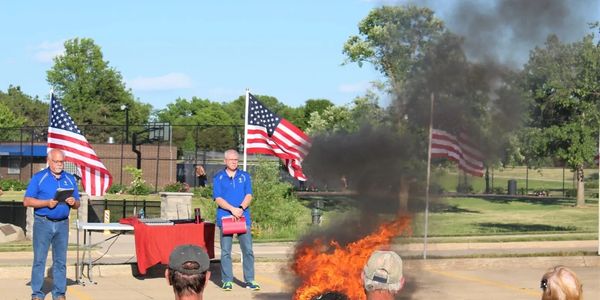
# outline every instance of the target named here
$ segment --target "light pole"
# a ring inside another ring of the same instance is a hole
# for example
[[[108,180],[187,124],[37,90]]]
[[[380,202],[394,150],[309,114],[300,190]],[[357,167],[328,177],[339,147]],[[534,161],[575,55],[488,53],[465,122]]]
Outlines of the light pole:
[[[125,143],[128,144],[129,128],[129,107],[126,105],[121,105],[120,109],[125,111]]]

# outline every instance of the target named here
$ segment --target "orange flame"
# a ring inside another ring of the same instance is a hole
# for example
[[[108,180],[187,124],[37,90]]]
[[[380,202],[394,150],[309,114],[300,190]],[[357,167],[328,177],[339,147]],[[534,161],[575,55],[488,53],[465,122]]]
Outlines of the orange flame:
[[[410,216],[401,216],[397,220],[381,225],[377,231],[359,240],[349,244],[344,249],[335,241],[330,241],[329,246],[324,245],[322,240],[316,240],[313,244],[297,249],[292,269],[302,279],[302,285],[295,291],[294,300],[309,300],[324,293],[334,291],[344,293],[349,299],[366,300],[361,278],[363,268],[372,252],[378,249],[388,248],[392,238],[403,233],[411,236],[412,232],[410,225]]]

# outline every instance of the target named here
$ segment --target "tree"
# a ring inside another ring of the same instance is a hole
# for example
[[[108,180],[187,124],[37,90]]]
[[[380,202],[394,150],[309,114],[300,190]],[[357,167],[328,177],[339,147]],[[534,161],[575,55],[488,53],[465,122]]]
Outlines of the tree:
[[[25,122],[25,119],[16,115],[11,111],[9,107],[2,102],[0,102],[0,141],[13,141],[19,137],[19,132],[18,128],[22,126]]]
[[[86,38],[75,38],[64,42],[65,53],[54,58],[54,65],[47,73],[47,81],[53,88],[56,95],[79,126],[92,125],[87,131],[93,133],[88,135],[88,140],[105,141],[108,136],[114,133],[115,129],[103,125],[125,125],[125,115],[121,110],[122,105],[128,106],[130,123],[135,124],[146,123],[152,107],[148,104],[142,104],[134,99],[130,89],[127,89],[119,72],[104,61],[100,47],[96,45],[92,39]]]
[[[584,192],[584,165],[592,163],[597,152],[598,127],[600,123],[600,115],[598,107],[600,103],[600,44],[594,44],[594,35],[590,34],[580,41],[569,44],[564,44],[554,35],[549,36],[544,48],[536,48],[531,52],[529,61],[523,70],[524,82],[524,87],[528,92],[531,101],[529,126],[541,130],[536,144],[530,147],[547,149],[549,155],[564,161],[576,174],[577,182],[577,206],[585,205]]]
[[[445,30],[443,22],[435,17],[433,11],[428,8],[423,8],[412,5],[406,6],[383,6],[372,10],[359,24],[359,35],[350,36],[344,45],[343,50],[347,57],[346,63],[355,62],[361,66],[366,62],[371,64],[386,77],[393,90],[400,90],[408,73],[416,62],[422,60],[430,43],[438,38]]]
[[[200,149],[222,151],[231,148],[237,148],[238,144],[238,138],[242,134],[242,130],[240,123],[234,120],[229,113],[225,111],[223,104],[200,98],[192,97],[191,101],[181,98],[177,99],[174,103],[168,104],[166,108],[158,112],[158,118],[160,122],[169,122],[174,125],[180,125],[174,127],[173,134],[173,139],[175,143],[187,150],[195,150],[198,146]]]
[[[15,115],[25,120],[24,126],[48,126],[48,121],[46,117],[48,113],[48,105],[40,100],[36,97],[34,98],[22,92],[19,86],[14,86],[10,85],[6,93],[0,92],[0,102],[5,104]]]

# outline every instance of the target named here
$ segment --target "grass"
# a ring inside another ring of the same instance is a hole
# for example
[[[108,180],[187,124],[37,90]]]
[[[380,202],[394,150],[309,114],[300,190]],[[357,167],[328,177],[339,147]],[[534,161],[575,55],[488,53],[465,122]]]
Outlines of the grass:
[[[497,236],[553,233],[592,234],[591,238],[597,238],[598,226],[598,210],[597,203],[590,204],[582,208],[575,208],[568,202],[559,200],[535,201],[528,199],[510,198],[506,199],[480,198],[446,198],[439,202],[432,204],[429,216],[428,235],[434,237],[467,236]],[[424,231],[424,213],[414,215],[413,222],[414,236],[422,236]],[[530,236],[523,239],[530,240]]]

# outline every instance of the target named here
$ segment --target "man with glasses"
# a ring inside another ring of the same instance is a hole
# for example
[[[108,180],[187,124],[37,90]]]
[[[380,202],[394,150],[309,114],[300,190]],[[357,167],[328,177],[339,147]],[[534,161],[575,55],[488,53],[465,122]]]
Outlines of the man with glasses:
[[[247,172],[238,169],[238,163],[239,155],[236,150],[231,149],[224,152],[224,162],[226,167],[215,175],[213,179],[213,194],[214,200],[218,205],[216,217],[216,223],[220,230],[221,262],[221,278],[223,283],[222,288],[225,291],[232,291],[233,279],[231,254],[233,234],[223,234],[222,221],[222,217],[234,217],[236,220],[244,216],[246,221],[246,232],[237,234],[242,253],[245,287],[254,290],[260,290],[259,284],[254,281],[254,256],[252,246],[251,224],[249,207],[252,200],[252,189],[250,176]]]
[[[53,283],[52,296],[54,300],[66,299],[66,259],[69,231],[69,216],[71,208],[76,209],[80,206],[78,189],[76,180],[73,175],[63,170],[65,153],[58,149],[53,149],[48,152],[47,161],[48,167],[34,174],[28,186],[24,196],[24,206],[34,208],[33,240],[33,248],[34,254],[31,278],[32,299],[44,299],[45,295],[42,291],[44,279],[46,261],[50,245],[52,245],[52,273]],[[72,190],[72,195],[64,200],[55,198],[57,190]]]

